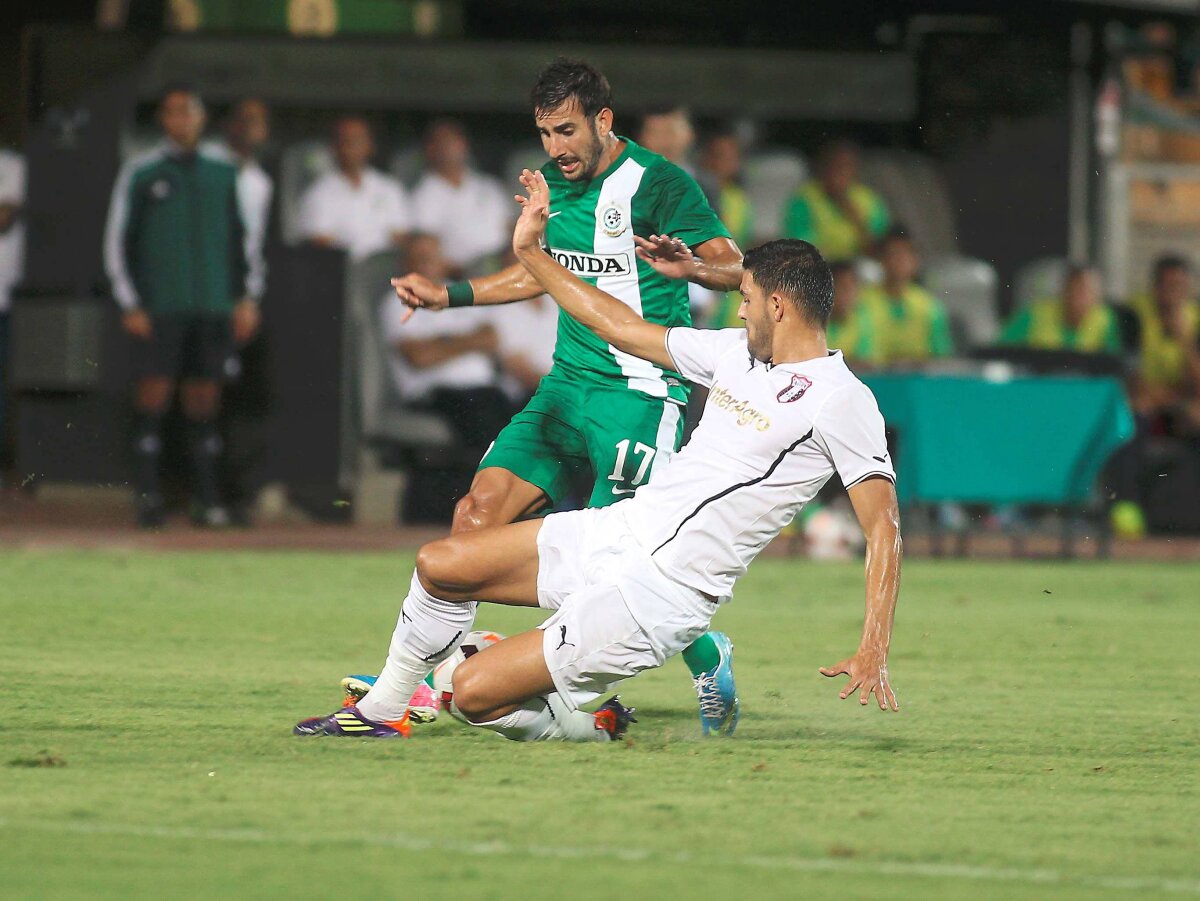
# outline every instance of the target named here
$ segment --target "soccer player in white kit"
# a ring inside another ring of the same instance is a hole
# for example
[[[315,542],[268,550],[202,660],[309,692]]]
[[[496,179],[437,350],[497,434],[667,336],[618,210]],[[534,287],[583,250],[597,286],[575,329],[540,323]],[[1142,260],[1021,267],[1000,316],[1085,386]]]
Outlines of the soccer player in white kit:
[[[542,174],[525,172],[521,179],[528,193],[513,239],[518,258],[567,313],[618,349],[672,370],[710,389],[704,415],[689,444],[634,496],[610,507],[577,511],[456,535],[423,546],[380,679],[356,706],[297,724],[297,734],[393,737],[408,734],[405,712],[412,690],[436,663],[450,655],[471,627],[477,600],[554,610],[540,627],[491,646],[466,660],[453,673],[453,703],[469,721],[517,740],[609,740],[621,736],[633,717],[614,697],[593,714],[579,709],[621,680],[660,665],[704,632],[750,562],[837,471],[867,538],[865,623],[858,651],[820,673],[849,676],[842,699],[857,691],[862,705],[874,694],[881,709],[899,709],[886,667],[900,578],[901,544],[894,477],[877,402],[824,339],[833,290],[829,267],[810,243],[792,240],[770,242],[746,254],[741,288],[744,329],[708,330],[669,328],[646,322],[624,304],[570,274],[541,248],[550,198]]]

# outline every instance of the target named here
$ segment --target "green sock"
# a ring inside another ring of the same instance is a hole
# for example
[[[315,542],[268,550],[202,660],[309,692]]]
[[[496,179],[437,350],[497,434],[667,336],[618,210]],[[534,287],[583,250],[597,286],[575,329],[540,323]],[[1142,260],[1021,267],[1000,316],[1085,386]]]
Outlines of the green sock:
[[[713,638],[711,633],[705,633],[682,651],[682,657],[694,677],[717,666],[720,661],[720,653]]]

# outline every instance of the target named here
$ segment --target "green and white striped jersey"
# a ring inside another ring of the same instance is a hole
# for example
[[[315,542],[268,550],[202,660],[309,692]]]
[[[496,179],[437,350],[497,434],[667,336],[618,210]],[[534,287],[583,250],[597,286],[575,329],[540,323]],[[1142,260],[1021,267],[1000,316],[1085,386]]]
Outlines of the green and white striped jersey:
[[[564,178],[553,160],[542,168],[550,190],[551,203],[545,241],[549,253],[575,275],[618,298],[645,319],[668,327],[691,325],[687,282],[663,277],[635,256],[633,235],[668,234],[695,246],[716,237],[730,237],[695,180],[677,165],[623,137],[626,147],[610,167],[590,181],[572,182]],[[653,396],[686,402],[687,390],[680,375],[615,349],[565,313],[560,313],[554,360],[555,370],[571,378],[606,382],[626,382],[629,388]]]

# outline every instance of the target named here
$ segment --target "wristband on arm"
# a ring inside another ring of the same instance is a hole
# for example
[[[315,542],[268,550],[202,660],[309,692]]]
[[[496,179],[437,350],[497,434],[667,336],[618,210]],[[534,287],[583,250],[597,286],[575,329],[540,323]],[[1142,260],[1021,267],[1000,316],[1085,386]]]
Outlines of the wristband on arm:
[[[474,304],[474,292],[470,281],[462,281],[453,283],[447,285],[448,305],[450,308],[457,307],[470,306]]]

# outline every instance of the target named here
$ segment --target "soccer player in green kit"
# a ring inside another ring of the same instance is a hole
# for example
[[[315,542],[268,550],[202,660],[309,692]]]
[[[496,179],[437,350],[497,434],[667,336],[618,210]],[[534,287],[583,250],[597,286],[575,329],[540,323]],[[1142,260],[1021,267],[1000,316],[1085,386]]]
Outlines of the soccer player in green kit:
[[[552,195],[546,250],[568,270],[623,301],[646,320],[666,326],[690,326],[688,280],[718,291],[736,290],[740,284],[742,255],[691,176],[664,158],[613,132],[611,91],[605,76],[586,63],[559,58],[543,69],[531,93],[535,122],[550,161],[542,168]],[[563,312],[560,316],[553,366],[526,407],[503,429],[481,463],[470,490],[456,505],[452,533],[506,524],[555,506],[565,495],[575,474],[589,467],[595,478],[589,506],[605,506],[632,495],[680,447],[688,388],[680,375],[616,350]],[[413,310],[514,302],[541,295],[542,289],[519,263],[493,275],[443,286],[414,273],[391,280],[398,297]],[[725,634],[710,631],[682,653],[695,681],[704,733],[732,734],[740,714],[732,670],[732,645]]]

